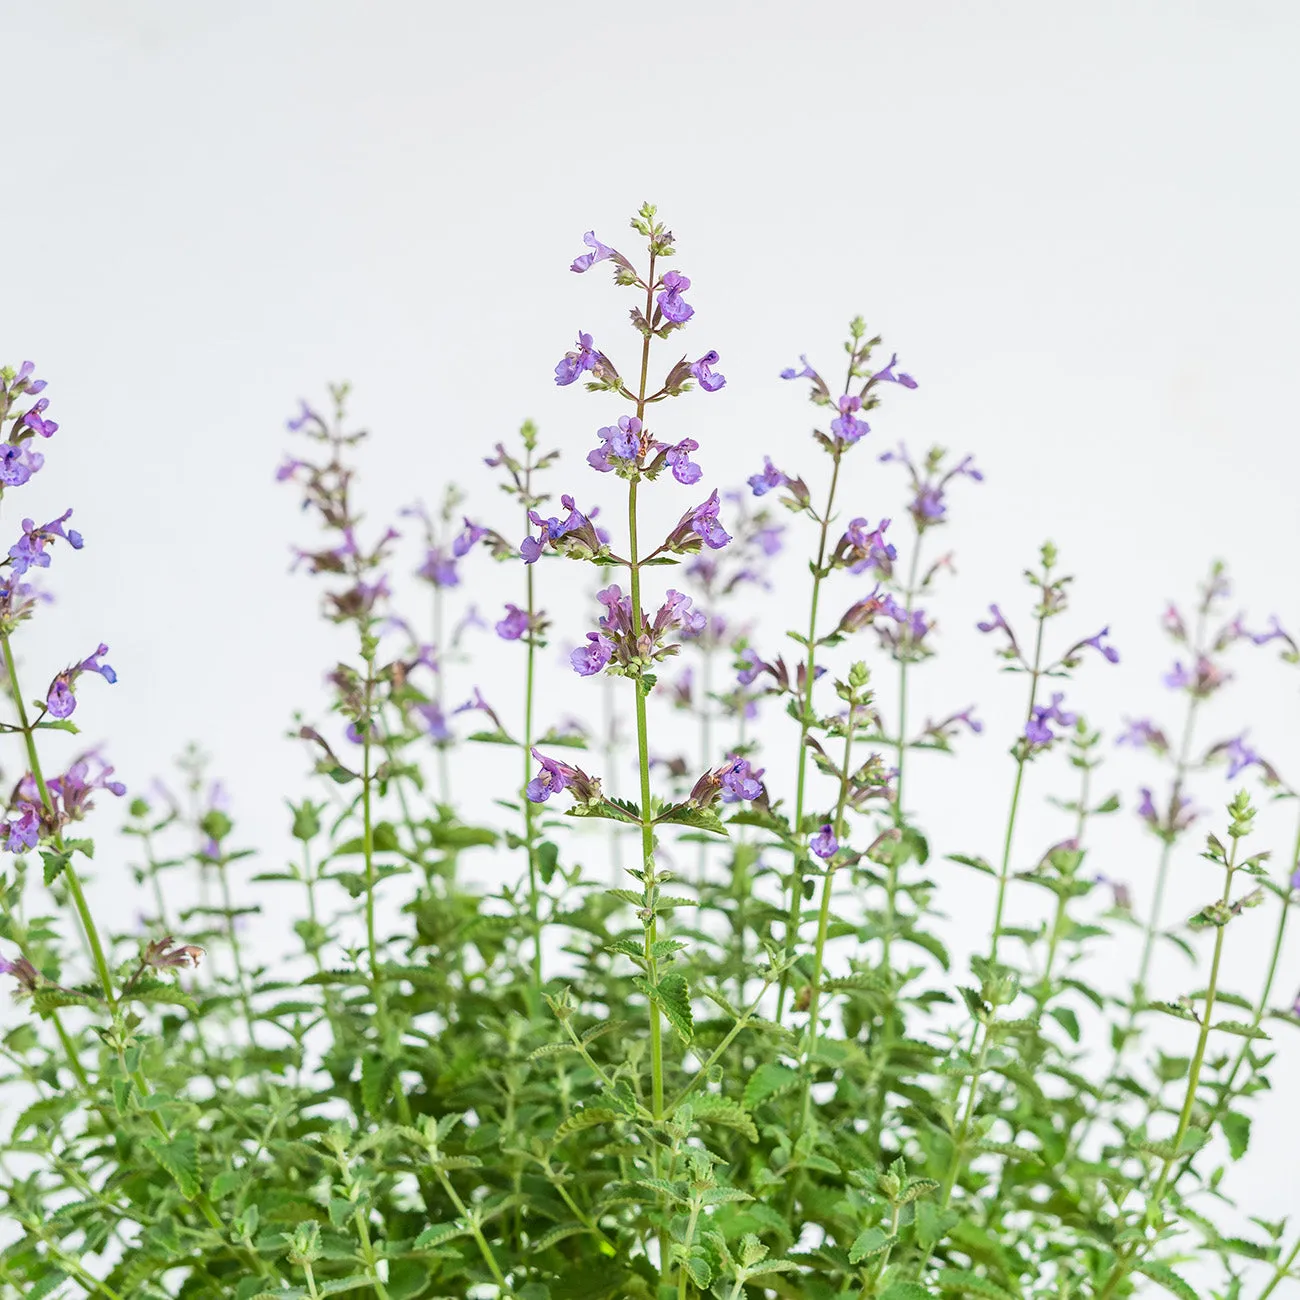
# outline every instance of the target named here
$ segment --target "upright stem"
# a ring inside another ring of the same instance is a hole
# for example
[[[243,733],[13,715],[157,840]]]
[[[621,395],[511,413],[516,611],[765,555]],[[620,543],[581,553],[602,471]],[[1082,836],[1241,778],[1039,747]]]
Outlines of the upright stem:
[[[1222,923],[1217,925],[1212,960],[1205,996],[1197,1045],[1191,1062],[1185,1096],[1176,1131],[1170,1142],[1171,1155],[1162,1159],[1157,1183],[1146,1204],[1145,1217],[1150,1224],[1159,1210],[1170,1182],[1170,1173],[1179,1156],[1181,1145],[1189,1128],[1208,1041],[1217,990],[1226,926]],[[1121,1250],[1115,1264],[1101,1290],[1097,1294],[1097,1300],[1107,1300],[1132,1269],[1139,1250],[1150,1244],[1146,1241],[1130,1240]],[[1231,887],[1235,871],[1239,840],[1234,837],[1231,858],[1227,865],[1220,907],[1226,912],[1231,902]]]
[[[529,917],[534,940],[532,983],[535,1002],[540,1003],[540,991],[542,984],[542,933],[535,838],[535,808],[532,801],[526,798],[522,802],[524,818],[524,846],[527,858],[529,883]],[[525,565],[528,630],[526,634],[526,670],[523,749],[524,785],[530,779],[533,732],[536,645],[532,628],[535,611],[534,569],[532,565]],[[531,506],[532,453],[529,449],[524,482],[526,529],[530,521],[527,516]]]
[[[236,929],[232,898],[227,873],[227,865],[223,857],[218,859],[217,866],[220,887],[227,924],[227,935],[235,967],[236,979],[250,1044],[256,1044],[255,1024],[246,975],[242,960],[242,951]]]
[[[444,600],[442,588],[434,584],[433,593],[433,634],[437,655],[438,670],[435,676],[434,693],[439,717],[445,717],[446,701],[445,675],[448,658],[444,641]],[[451,803],[451,787],[449,757],[447,742],[440,740],[437,744],[437,765],[439,802],[446,805]]]
[[[832,894],[834,870],[833,862],[827,860],[819,910],[817,935],[814,954],[814,970],[810,996],[808,1033],[809,1041],[803,1072],[801,1118],[796,1136],[806,1129],[810,1117],[813,1062],[819,1037],[819,1014],[825,950]],[[845,834],[844,816],[848,793],[850,765],[856,705],[855,696],[849,703],[841,777],[841,787],[834,820],[834,832],[837,840]]]
[[[1013,838],[1028,754],[1023,745],[1018,759],[1015,779],[1004,839],[1000,870],[993,931],[990,948],[990,962],[996,962],[999,942],[1001,936]],[[1031,718],[1035,707],[1041,671],[1041,658],[1046,618],[1040,616],[1037,628],[1033,661],[1031,672],[1031,689],[1026,717]]]
[[[61,853],[64,848],[62,829],[57,825],[55,807],[43,774],[34,738],[34,729],[29,719],[16,673],[16,666],[8,633],[0,633],[0,646],[25,742],[30,769],[44,808],[54,829],[54,843]],[[67,884],[84,933],[91,950],[97,973],[111,1014],[116,1017],[118,1005],[102,943],[84,895],[77,872],[69,859],[61,875]]]
[[[817,614],[824,571],[830,521],[837,489],[843,448],[836,442],[833,454],[833,469],[825,509],[821,517],[818,553],[814,572],[807,637],[804,690],[801,699],[799,743],[797,761],[796,798],[792,832],[795,844],[792,860],[789,915],[786,926],[785,944],[788,957],[796,948],[803,889],[803,863],[806,851],[806,837],[802,830],[807,774],[807,741],[812,719],[812,700],[816,663]],[[789,986],[789,974],[783,973],[779,984],[776,1017],[780,1022]]]

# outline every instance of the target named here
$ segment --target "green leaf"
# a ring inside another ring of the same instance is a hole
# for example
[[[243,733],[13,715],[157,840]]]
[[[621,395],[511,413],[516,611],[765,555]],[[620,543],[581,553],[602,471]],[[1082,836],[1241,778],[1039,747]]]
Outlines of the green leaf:
[[[1136,1265],[1136,1271],[1141,1273],[1183,1300],[1200,1300],[1196,1291],[1189,1283],[1171,1268],[1157,1261],[1144,1261]]]
[[[925,1249],[937,1244],[959,1221],[959,1214],[953,1209],[941,1209],[937,1203],[929,1201],[917,1201],[916,1206],[915,1229],[916,1241]]]
[[[38,1300],[50,1294],[58,1288],[68,1279],[69,1275],[61,1269],[55,1268],[43,1274],[25,1293],[27,1300]]]
[[[1080,1042],[1081,1030],[1077,1015],[1073,1010],[1067,1007],[1054,1007],[1049,1010],[1049,1014],[1060,1023],[1071,1040],[1076,1043]]]
[[[680,824],[726,836],[728,831],[715,812],[710,809],[695,808],[684,804],[671,806],[654,819],[655,824]]]
[[[996,877],[999,873],[982,857],[957,854],[946,855],[947,860],[966,866],[988,875]]]
[[[1234,1161],[1240,1159],[1245,1153],[1249,1143],[1251,1131],[1251,1117],[1237,1112],[1228,1111],[1220,1117],[1220,1127],[1228,1143],[1231,1157]]]
[[[765,1062],[758,1067],[750,1077],[745,1086],[743,1097],[745,1108],[751,1111],[766,1100],[784,1093],[795,1087],[800,1077],[797,1071],[779,1063]]]
[[[706,1258],[701,1255],[692,1255],[685,1262],[685,1266],[696,1286],[702,1290],[708,1287],[712,1278],[712,1271]]]
[[[688,983],[684,975],[676,972],[671,972],[661,977],[656,989],[656,997],[665,1015],[683,1042],[690,1042],[694,1032],[693,1016]]]
[[[896,1282],[889,1286],[880,1296],[880,1300],[932,1300],[933,1293],[923,1286],[913,1282]]]
[[[865,1230],[857,1237],[849,1251],[849,1263],[855,1266],[865,1259],[878,1255],[891,1248],[898,1240],[897,1236],[887,1232],[882,1227],[873,1227]]]
[[[183,1132],[169,1141],[161,1138],[150,1139],[146,1145],[160,1165],[171,1175],[186,1198],[193,1199],[199,1192],[197,1136],[192,1132]]]
[[[941,1291],[954,1291],[960,1294],[986,1297],[990,1300],[1014,1300],[1013,1294],[991,1281],[969,1270],[961,1269],[940,1269],[935,1279]]]
[[[389,1087],[393,1072],[391,1063],[382,1056],[374,1052],[366,1054],[362,1062],[360,1084],[362,1100],[367,1112],[376,1117],[381,1116],[389,1091]]]
[[[538,1253],[546,1250],[560,1241],[573,1236],[587,1233],[591,1230],[585,1225],[575,1220],[557,1225],[531,1243],[532,1252]]]
[[[429,1226],[419,1234],[412,1245],[412,1249],[421,1251],[430,1249],[456,1238],[470,1235],[470,1230],[465,1224],[458,1222],[448,1222]]]
[[[374,1285],[372,1277],[368,1274],[363,1273],[350,1275],[344,1278],[321,1282],[317,1283],[317,1292],[321,1297],[364,1288],[370,1289]]]
[[[728,1128],[742,1133],[752,1142],[758,1142],[758,1133],[753,1120],[748,1111],[733,1099],[715,1094],[703,1094],[692,1098],[690,1105],[696,1120]]]
[[[557,1143],[574,1133],[600,1125],[613,1123],[624,1117],[617,1112],[607,1107],[587,1107],[573,1113],[560,1124],[555,1131],[554,1139]]]
[[[1212,1029],[1251,1039],[1259,1039],[1268,1040],[1271,1036],[1261,1029],[1246,1022],[1233,1020],[1219,1021],[1212,1025]]]
[[[44,864],[44,882],[47,887],[53,884],[69,864],[72,856],[70,851],[41,850],[41,857]]]

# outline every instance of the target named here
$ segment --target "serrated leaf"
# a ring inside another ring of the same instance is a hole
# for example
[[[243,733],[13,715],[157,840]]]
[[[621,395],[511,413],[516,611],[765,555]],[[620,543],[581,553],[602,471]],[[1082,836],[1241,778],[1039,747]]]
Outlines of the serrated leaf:
[[[990,1300],[1014,1300],[1013,1294],[988,1279],[970,1270],[945,1268],[940,1270],[935,1279],[941,1291],[954,1291],[962,1295],[986,1297]]]
[[[1183,1278],[1171,1268],[1157,1261],[1142,1261],[1135,1265],[1136,1270],[1183,1300],[1200,1300],[1196,1290]]]
[[[898,1240],[897,1236],[877,1226],[865,1230],[857,1236],[849,1251],[849,1263],[855,1266],[865,1259],[871,1258],[893,1247]]]
[[[342,1278],[317,1283],[317,1294],[323,1297],[363,1288],[373,1288],[374,1282],[369,1274],[355,1274]]]
[[[764,1102],[795,1087],[799,1080],[798,1072],[786,1066],[772,1062],[765,1062],[758,1067],[750,1077],[745,1086],[743,1097],[745,1108],[751,1111]]]
[[[1220,1127],[1228,1143],[1231,1157],[1234,1161],[1240,1159],[1245,1153],[1249,1143],[1251,1131],[1251,1118],[1238,1112],[1228,1111],[1219,1118]]]
[[[146,1145],[160,1165],[171,1175],[186,1198],[193,1199],[199,1192],[197,1137],[193,1132],[183,1132],[169,1141],[161,1138],[150,1139]]]
[[[623,1118],[618,1112],[606,1107],[589,1107],[576,1111],[564,1120],[555,1131],[554,1140],[558,1142],[575,1133],[604,1124],[611,1124]]]
[[[469,1227],[459,1222],[447,1222],[427,1227],[416,1237],[412,1248],[416,1250],[428,1250],[453,1239],[470,1235]]]
[[[694,1024],[688,982],[683,974],[671,972],[661,977],[655,991],[656,999],[670,1023],[683,1042],[690,1042],[694,1032]]]
[[[932,1300],[933,1293],[923,1286],[913,1282],[897,1282],[890,1285],[880,1296],[880,1300]]]
[[[577,1235],[588,1233],[590,1229],[580,1222],[572,1221],[557,1225],[531,1243],[531,1249],[535,1252],[542,1252],[564,1239]]]
[[[708,1287],[712,1278],[712,1271],[706,1258],[701,1255],[692,1255],[684,1261],[687,1270],[696,1286],[702,1290]]]
[[[752,1142],[758,1142],[758,1133],[752,1118],[744,1108],[733,1099],[715,1094],[703,1094],[693,1098],[690,1104],[697,1120],[729,1128],[742,1133]]]
[[[1270,1036],[1260,1028],[1243,1021],[1230,1020],[1213,1023],[1212,1029],[1254,1040],[1268,1040]]]

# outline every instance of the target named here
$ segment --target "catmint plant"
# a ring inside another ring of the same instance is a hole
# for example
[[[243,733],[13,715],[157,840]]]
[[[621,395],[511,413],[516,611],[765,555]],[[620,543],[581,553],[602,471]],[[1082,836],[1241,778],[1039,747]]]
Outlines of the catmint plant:
[[[284,844],[250,847],[239,827],[240,786],[192,746],[165,780],[113,771],[109,744],[63,748],[93,722],[97,692],[131,673],[91,631],[55,662],[28,664],[12,643],[84,541],[68,511],[45,523],[17,511],[0,577],[0,644],[10,744],[0,892],[0,980],[9,992],[0,1040],[0,1297],[210,1300],[472,1297],[476,1300],[927,1300],[1110,1300],[1140,1294],[1267,1300],[1300,1282],[1300,1234],[1257,1202],[1251,1174],[1276,1155],[1254,1134],[1258,1095],[1286,1085],[1300,1001],[1285,984],[1300,883],[1295,764],[1231,711],[1233,677],[1294,672],[1300,650],[1284,616],[1229,615],[1227,570],[1216,562],[1191,607],[1169,604],[1159,622],[1174,646],[1142,716],[1110,716],[1112,682],[1133,669],[1125,639],[1074,618],[1071,575],[1053,543],[1039,545],[1019,597],[1002,574],[980,575],[987,671],[1018,679],[1013,712],[951,692],[943,671],[954,553],[947,545],[985,476],[972,454],[910,450],[882,433],[919,383],[860,317],[850,323],[841,374],[801,361],[771,379],[806,389],[815,415],[809,440],[767,421],[752,461],[732,476],[700,417],[727,383],[721,348],[666,222],[646,203],[619,248],[587,231],[567,274],[611,277],[631,322],[621,339],[556,325],[553,381],[576,399],[558,436],[526,422],[485,450],[482,484],[423,483],[392,521],[366,518],[360,480],[367,435],[353,426],[346,384],[287,421],[292,450],[275,473],[305,509],[285,567],[318,585],[331,645],[318,662],[321,698],[288,701],[283,724],[304,757],[303,786],[284,792]],[[33,364],[0,370],[0,503],[42,472],[59,429]],[[978,764],[1004,785],[999,808],[958,825],[916,773]],[[101,887],[133,890],[135,922],[120,934],[95,923],[90,868]],[[784,547],[810,559],[795,592],[779,591],[771,559]],[[1257,989],[1233,974],[1248,945],[1268,957]],[[556,673],[580,703],[578,721],[556,713]],[[959,872],[984,891],[949,918]],[[915,700],[922,669],[942,707],[924,715]],[[1098,829],[1106,817],[1132,839],[1121,854]],[[672,526],[651,528],[650,493]]]

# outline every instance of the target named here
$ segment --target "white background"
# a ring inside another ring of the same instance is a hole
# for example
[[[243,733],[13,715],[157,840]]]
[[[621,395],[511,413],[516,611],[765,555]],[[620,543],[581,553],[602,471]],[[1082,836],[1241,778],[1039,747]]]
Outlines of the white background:
[[[1069,699],[1112,734],[1124,715],[1150,714],[1174,729],[1182,705],[1159,684],[1172,656],[1157,626],[1166,599],[1187,605],[1211,558],[1228,561],[1251,627],[1275,612],[1297,625],[1293,362],[1300,345],[1296,69],[1300,15],[1287,3],[996,4],[370,5],[3,3],[5,199],[1,208],[0,357],[37,360],[60,429],[39,479],[5,501],[6,529],[74,507],[86,550],[56,554],[49,581],[60,599],[21,640],[28,696],[103,638],[121,683],[83,679],[77,719],[137,791],[198,737],[232,795],[240,836],[271,870],[288,847],[283,800],[306,791],[304,753],[282,738],[296,706],[320,716],[323,672],[347,644],[320,634],[317,583],[287,573],[290,542],[310,542],[293,490],[272,482],[298,396],[322,402],[325,380],[351,378],[357,419],[372,430],[361,489],[377,528],[417,494],[432,502],[450,477],[467,485],[473,513],[499,521],[503,504],[478,460],[530,415],[566,457],[555,484],[587,501],[614,499],[581,460],[617,406],[552,384],[552,366],[583,327],[618,361],[635,348],[606,271],[569,274],[586,228],[633,254],[626,216],[650,197],[675,229],[696,312],[682,346],[721,352],[725,391],[691,395],[662,412],[662,434],[697,438],[707,483],[736,484],[769,454],[821,485],[803,393],[775,376],[801,352],[835,373],[846,320],[861,311],[922,385],[886,394],[870,450],[935,441],[976,454],[988,481],[953,491],[958,580],[935,606],[945,658],[925,671],[918,714],[978,705],[989,727],[957,763],[922,759],[914,804],[941,850],[997,854],[1011,773],[1005,749],[1024,703],[971,626],[991,599],[1026,623],[1024,569],[1048,535],[1080,578],[1061,639],[1110,625],[1124,662],[1088,661]],[[1237,655],[1238,684],[1208,714],[1206,743],[1243,727],[1294,783],[1300,779],[1295,675],[1271,648]],[[1300,1037],[1280,1025],[1274,1096],[1261,1099],[1247,1206],[1269,1216],[1291,1209]],[[1088,865],[1130,881],[1145,907],[1157,854],[1131,813],[1134,788],[1164,776],[1123,750],[1098,784],[1125,794]],[[449,687],[459,699],[476,683],[505,710],[517,708],[516,659],[481,641]],[[901,516],[901,480],[864,451],[855,456],[845,513]],[[942,865],[956,947],[979,946],[988,927],[989,891]],[[1274,919],[1261,910],[1230,930],[1231,987],[1255,995]],[[102,808],[95,904],[125,926],[138,906]],[[1190,843],[1175,866],[1169,916],[1190,913],[1218,884]],[[773,653],[808,579],[794,557],[761,634]],[[519,593],[518,573],[479,563],[472,597],[489,613]],[[546,699],[594,712],[600,688],[556,669]],[[1021,836],[1023,867],[1070,827],[1046,811]],[[1258,846],[1290,851],[1295,805],[1270,810]],[[1073,790],[1059,757],[1033,770],[1030,800]],[[649,514],[673,520],[699,493],[665,482]],[[1157,966],[1156,993],[1172,997],[1197,981],[1176,958]],[[1195,786],[1199,806],[1218,811],[1231,791],[1217,771]],[[1288,1004],[1300,976],[1300,950],[1290,945],[1276,999]],[[567,607],[590,611],[574,570],[550,567],[544,581],[578,583]],[[789,773],[789,734],[776,723],[771,773]],[[1121,946],[1106,965],[1116,989],[1134,955]],[[590,613],[561,619],[559,642],[575,641]],[[1017,915],[1035,917],[1042,900],[1013,898]],[[479,857],[485,879],[515,870]]]

